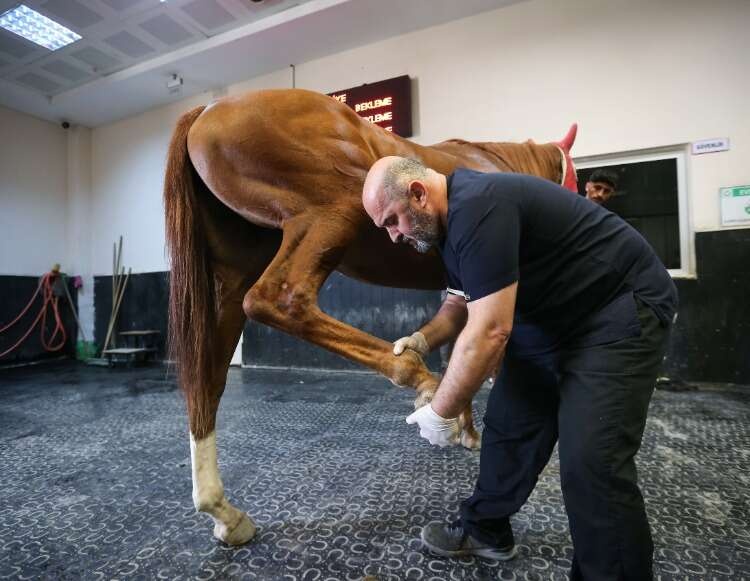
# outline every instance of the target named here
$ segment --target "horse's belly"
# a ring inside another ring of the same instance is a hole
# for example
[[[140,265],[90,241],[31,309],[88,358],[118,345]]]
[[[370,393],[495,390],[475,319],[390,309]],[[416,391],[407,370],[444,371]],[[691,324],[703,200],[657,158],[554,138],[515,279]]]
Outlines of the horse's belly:
[[[374,284],[391,287],[422,289],[445,289],[443,264],[437,253],[419,254],[412,247],[405,244],[395,244],[390,241],[384,231],[378,231],[373,227],[362,233],[349,247],[337,270],[353,278]]]

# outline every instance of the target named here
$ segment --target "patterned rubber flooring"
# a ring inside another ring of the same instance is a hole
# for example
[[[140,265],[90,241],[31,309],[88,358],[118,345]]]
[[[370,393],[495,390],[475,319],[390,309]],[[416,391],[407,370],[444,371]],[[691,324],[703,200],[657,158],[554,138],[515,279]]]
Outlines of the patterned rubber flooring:
[[[229,499],[252,516],[259,527],[255,540],[242,548],[229,548],[212,538],[209,517],[195,513],[192,505],[188,439],[181,397],[163,368],[110,370],[67,363],[0,371],[0,579],[244,579],[301,581],[350,580],[566,580],[572,551],[560,490],[556,454],[526,506],[512,519],[520,549],[517,559],[501,565],[473,558],[448,560],[428,555],[417,540],[422,524],[454,515],[460,499],[471,493],[479,455],[462,449],[433,449],[403,420],[411,408],[411,393],[394,387],[380,377],[362,374],[231,370],[219,418],[220,467]],[[656,392],[638,465],[656,544],[656,579],[750,579],[750,389],[712,387],[697,392]],[[484,388],[476,403],[481,413],[488,392]]]

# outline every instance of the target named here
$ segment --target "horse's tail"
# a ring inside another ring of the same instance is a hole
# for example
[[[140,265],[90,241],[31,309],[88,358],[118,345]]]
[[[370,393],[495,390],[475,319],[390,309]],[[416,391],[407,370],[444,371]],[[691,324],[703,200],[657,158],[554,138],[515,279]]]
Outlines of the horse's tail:
[[[191,432],[197,440],[205,437],[213,428],[209,383],[213,375],[213,361],[209,347],[215,343],[216,311],[214,281],[206,235],[200,209],[199,193],[206,188],[191,163],[187,148],[187,136],[192,125],[206,107],[200,106],[186,113],[177,122],[168,151],[164,188],[165,223],[166,239],[171,265],[169,311],[169,345],[171,357],[176,361],[179,381],[187,401]]]

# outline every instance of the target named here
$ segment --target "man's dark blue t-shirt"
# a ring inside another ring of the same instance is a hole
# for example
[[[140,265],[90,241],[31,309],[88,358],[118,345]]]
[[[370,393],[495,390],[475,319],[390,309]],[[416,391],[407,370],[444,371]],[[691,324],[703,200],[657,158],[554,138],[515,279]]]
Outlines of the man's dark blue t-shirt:
[[[449,288],[462,291],[468,301],[480,299],[518,281],[516,323],[526,323],[550,330],[559,336],[573,330],[588,317],[624,294],[631,293],[652,308],[665,324],[671,320],[676,310],[677,294],[672,280],[653,250],[637,231],[616,215],[580,196],[547,180],[522,174],[488,173],[459,169],[447,178],[448,200],[447,232],[441,250],[447,274]]]

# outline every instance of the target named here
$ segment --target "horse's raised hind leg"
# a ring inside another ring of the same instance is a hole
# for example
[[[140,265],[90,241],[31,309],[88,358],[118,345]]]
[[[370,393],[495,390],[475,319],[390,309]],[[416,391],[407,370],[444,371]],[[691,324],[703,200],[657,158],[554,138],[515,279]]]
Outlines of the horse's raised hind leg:
[[[418,354],[408,350],[399,356],[393,355],[392,344],[343,323],[322,312],[317,303],[318,292],[326,278],[337,267],[347,248],[367,219],[360,207],[329,207],[324,209],[313,209],[286,222],[281,247],[263,275],[245,296],[243,307],[248,317],[320,346],[370,368],[386,376],[396,385],[412,387],[418,391],[418,397],[430,398],[438,384],[437,378],[429,371]],[[473,430],[470,411],[465,429]],[[470,438],[465,441],[473,445],[474,439]]]
[[[209,385],[203,386],[204,396],[200,403],[188,399],[188,412],[190,423],[190,444],[192,468],[193,500],[196,510],[209,514],[214,522],[214,536],[225,543],[239,545],[248,542],[255,534],[255,525],[248,515],[236,508],[226,499],[217,461],[216,432],[216,417],[220,399],[224,391],[229,364],[246,320],[242,307],[242,298],[251,281],[243,281],[244,277],[232,279],[224,279],[217,314],[217,330],[214,348],[214,361],[213,376]]]
[[[353,207],[313,209],[284,223],[282,243],[276,255],[261,277],[245,296],[243,307],[248,317],[325,348],[379,372],[398,385],[419,388],[435,387],[436,380],[416,353],[408,352],[399,357],[393,356],[391,344],[339,321],[322,312],[317,303],[318,292],[324,281],[339,263],[349,244],[362,226],[364,216],[360,207]]]

